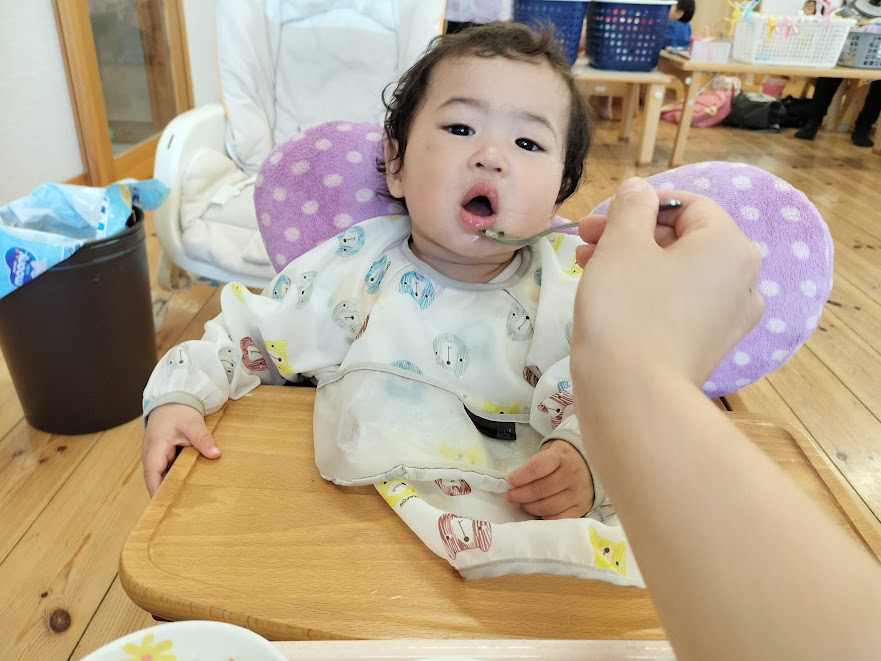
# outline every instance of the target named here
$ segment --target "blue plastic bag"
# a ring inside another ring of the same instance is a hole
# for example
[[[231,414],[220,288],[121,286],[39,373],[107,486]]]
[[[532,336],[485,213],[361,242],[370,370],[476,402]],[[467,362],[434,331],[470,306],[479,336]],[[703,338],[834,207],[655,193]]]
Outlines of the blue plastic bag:
[[[43,184],[25,197],[0,207],[0,255],[4,256],[0,268],[0,298],[31,281],[56,264],[68,258],[87,242],[107,238],[124,230],[135,206],[148,211],[157,208],[168,195],[168,188],[156,179],[140,181],[129,179],[112,184],[104,188],[57,184]],[[2,277],[5,268],[9,277]]]

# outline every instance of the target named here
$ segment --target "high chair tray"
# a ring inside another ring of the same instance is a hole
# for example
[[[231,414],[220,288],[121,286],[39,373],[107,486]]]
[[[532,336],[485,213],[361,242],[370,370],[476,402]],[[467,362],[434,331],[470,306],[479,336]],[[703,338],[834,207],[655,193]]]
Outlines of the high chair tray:
[[[272,640],[395,639],[533,639],[660,640],[665,638],[647,591],[563,576],[522,575],[465,581],[443,559],[434,555],[405,525],[372,487],[340,488],[322,479],[314,464],[312,437],[313,388],[264,386],[207,419],[224,456],[214,462],[200,457],[191,447],[181,453],[127,541],[119,564],[122,586],[135,603],[161,619],[217,619],[246,627]],[[751,414],[728,413],[732,420],[828,512],[839,525],[877,557],[881,557],[881,524],[854,500],[824,454],[800,431]]]

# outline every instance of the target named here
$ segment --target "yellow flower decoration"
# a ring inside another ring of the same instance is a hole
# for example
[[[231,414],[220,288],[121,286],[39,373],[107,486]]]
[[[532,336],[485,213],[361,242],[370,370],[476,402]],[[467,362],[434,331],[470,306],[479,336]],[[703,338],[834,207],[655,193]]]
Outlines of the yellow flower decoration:
[[[147,633],[140,644],[129,643],[124,646],[123,651],[130,656],[119,661],[177,661],[177,657],[173,654],[166,654],[173,646],[172,640],[164,640],[153,644],[153,633]]]

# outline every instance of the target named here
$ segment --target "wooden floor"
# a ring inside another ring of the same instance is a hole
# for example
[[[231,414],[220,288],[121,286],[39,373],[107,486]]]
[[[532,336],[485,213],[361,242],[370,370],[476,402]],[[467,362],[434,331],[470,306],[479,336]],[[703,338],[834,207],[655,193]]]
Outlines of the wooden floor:
[[[140,467],[140,424],[137,420],[104,433],[73,437],[54,436],[34,430],[25,422],[5,364],[0,362],[0,659],[75,660],[118,636],[151,625],[152,618],[129,602],[117,578],[118,557],[125,539],[148,502]],[[821,134],[814,143],[793,140],[791,129],[778,136],[719,127],[691,130],[686,162],[713,160],[741,161],[766,168],[806,192],[827,220],[835,242],[835,285],[818,330],[790,362],[766,379],[740,392],[750,410],[769,413],[804,428],[822,447],[875,516],[881,515],[881,215],[881,157],[851,145],[847,134]],[[661,122],[654,165],[635,168],[637,143],[618,144],[616,123],[600,122],[587,168],[588,183],[562,210],[563,215],[575,219],[612,193],[620,179],[635,174],[645,176],[666,170],[675,127]],[[160,354],[180,340],[200,337],[202,324],[218,312],[217,291],[205,285],[175,295],[165,328],[156,335]],[[154,264],[157,252],[155,236],[147,246]]]

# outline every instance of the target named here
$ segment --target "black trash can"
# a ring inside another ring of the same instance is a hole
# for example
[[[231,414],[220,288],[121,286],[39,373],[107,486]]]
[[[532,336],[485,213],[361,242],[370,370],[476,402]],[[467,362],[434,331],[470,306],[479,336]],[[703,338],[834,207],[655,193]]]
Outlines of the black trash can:
[[[84,434],[108,429],[138,417],[142,409],[142,392],[156,361],[154,332],[143,214],[136,207],[128,228],[114,236],[87,243],[69,258],[0,300],[0,346],[27,421],[35,428],[56,434]]]

